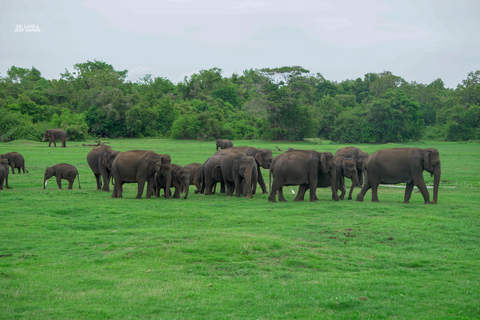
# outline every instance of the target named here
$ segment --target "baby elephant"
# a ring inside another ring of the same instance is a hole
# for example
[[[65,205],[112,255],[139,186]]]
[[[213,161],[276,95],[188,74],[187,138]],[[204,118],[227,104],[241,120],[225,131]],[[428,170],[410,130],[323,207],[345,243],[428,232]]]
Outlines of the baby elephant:
[[[0,190],[3,190],[4,186],[4,182],[7,189],[11,189],[8,185],[8,177],[9,171],[8,160],[6,159],[0,159]]]
[[[77,169],[73,165],[62,163],[46,168],[44,176],[44,189],[46,189],[46,180],[52,177],[52,176],[56,176],[58,186],[62,190],[61,180],[64,179],[69,181],[68,189],[72,189],[75,178],[78,176],[78,185],[81,190],[80,183],[79,174]]]

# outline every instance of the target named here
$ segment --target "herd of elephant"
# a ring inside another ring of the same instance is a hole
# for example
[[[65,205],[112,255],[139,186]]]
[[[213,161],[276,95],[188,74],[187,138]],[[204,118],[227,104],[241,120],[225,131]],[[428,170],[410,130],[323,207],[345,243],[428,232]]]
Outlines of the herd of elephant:
[[[264,194],[269,193],[268,200],[273,202],[286,200],[283,194],[283,186],[300,186],[294,201],[303,201],[308,189],[310,201],[317,201],[316,188],[330,188],[332,192],[332,199],[336,201],[343,200],[346,194],[345,178],[353,180],[347,199],[352,199],[353,189],[357,186],[362,188],[355,200],[362,201],[367,191],[372,188],[372,201],[378,202],[378,188],[380,184],[390,184],[407,183],[403,202],[408,204],[414,187],[417,186],[426,203],[437,203],[439,185],[441,174],[441,164],[438,150],[433,148],[397,148],[378,150],[370,155],[356,147],[347,147],[339,149],[337,153],[290,149],[274,157],[271,150],[251,147],[235,147],[229,139],[220,139],[216,141],[217,151],[203,163],[193,163],[183,166],[173,164],[170,155],[146,150],[115,151],[109,146],[101,144],[91,149],[87,156],[87,161],[96,178],[97,190],[110,191],[110,181],[113,180],[112,198],[123,198],[123,183],[137,183],[138,187],[136,198],[141,198],[147,183],[146,198],[159,197],[162,188],[166,198],[180,198],[182,192],[185,200],[188,196],[190,184],[196,187],[195,193],[210,195],[216,192],[216,184],[221,183],[221,192],[225,192],[228,196],[242,196],[252,198],[259,184]],[[70,190],[79,171],[70,164],[62,163],[45,169],[44,188],[48,179],[55,175],[60,189],[62,179],[68,180]],[[5,179],[7,188],[9,167],[25,172],[25,161],[19,153],[11,152],[0,156],[0,190]],[[423,171],[429,172],[434,179],[432,202],[423,177]],[[267,188],[260,169],[269,169],[270,193]],[[174,190],[173,196],[170,190],[173,186]]]

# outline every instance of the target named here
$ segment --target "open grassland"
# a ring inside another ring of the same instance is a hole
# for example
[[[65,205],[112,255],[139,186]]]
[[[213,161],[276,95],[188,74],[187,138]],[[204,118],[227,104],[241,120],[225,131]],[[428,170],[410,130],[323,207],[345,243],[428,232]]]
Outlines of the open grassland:
[[[85,159],[90,149],[77,142],[67,142],[67,148],[47,148],[48,143],[17,141],[0,144],[0,153],[16,151],[24,155],[29,173],[9,175],[11,190],[0,190],[0,319],[137,319],[141,318],[164,319],[293,319],[351,319],[355,318],[376,319],[480,319],[480,144],[435,142],[358,146],[367,152],[399,146],[434,147],[439,150],[442,163],[442,176],[438,205],[424,205],[422,195],[413,193],[410,205],[402,204],[404,188],[380,187],[379,192],[380,203],[371,203],[371,190],[367,194],[363,203],[352,201],[332,202],[330,190],[318,189],[319,202],[268,203],[266,194],[256,194],[253,199],[226,197],[224,193],[208,196],[191,193],[187,199],[135,199],[136,184],[126,185],[123,199],[111,199],[111,193],[96,191],[95,179]],[[121,139],[109,141],[114,150],[144,149],[171,155],[173,164],[203,163],[215,151],[215,142],[161,140],[157,139]],[[45,167],[63,162],[76,166],[80,173],[81,190],[76,180],[73,190],[59,190],[53,177],[45,190],[41,187]],[[291,143],[258,141],[233,141],[236,146],[246,145],[272,149],[276,155],[289,147],[333,152],[346,145],[306,142]],[[289,186],[285,192],[288,200],[294,199]],[[433,179],[425,172],[427,184],[432,185]],[[263,173],[268,184],[268,173]]]

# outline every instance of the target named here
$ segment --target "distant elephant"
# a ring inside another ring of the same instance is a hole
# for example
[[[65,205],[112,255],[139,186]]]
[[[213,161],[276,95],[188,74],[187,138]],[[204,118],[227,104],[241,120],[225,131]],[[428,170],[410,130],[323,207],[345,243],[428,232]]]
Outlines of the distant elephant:
[[[158,174],[167,176],[166,189],[169,190],[171,183],[171,172],[170,174],[171,157],[167,154],[158,154],[152,151],[136,150],[132,150],[130,151],[122,152],[117,155],[112,166],[112,174],[114,178],[114,189],[112,194],[112,198],[122,198],[123,188],[124,183],[138,183],[138,190],[136,198],[140,199],[143,193],[146,181],[147,185],[146,199],[150,198],[153,193],[154,175],[157,171]],[[170,198],[169,193],[167,198]]]
[[[343,200],[346,193],[345,184],[345,178],[348,178],[352,180],[352,185],[359,185],[359,180],[358,176],[357,165],[355,161],[351,158],[340,157],[338,156],[334,156],[335,170],[336,179],[335,192],[341,191],[339,199]]]
[[[270,194],[268,200],[272,202],[277,201],[275,200],[278,191],[279,201],[286,201],[283,195],[283,186],[301,185],[300,186],[297,196],[293,201],[302,201],[306,190],[310,188],[310,201],[316,201],[316,187],[330,186],[332,189],[332,197],[338,202],[338,195],[334,192],[335,188],[335,174],[333,156],[330,152],[319,152],[312,150],[289,150],[277,156],[272,163],[270,169],[270,180],[273,175],[273,180]]]
[[[234,190],[237,197],[241,195],[251,198],[253,197],[253,188],[256,184],[258,179],[258,172],[256,162],[254,157],[248,156],[244,153],[229,153],[221,159],[219,166],[220,167],[226,188],[227,196],[232,196]]]
[[[110,191],[109,185],[112,176],[111,172],[113,164],[113,162],[120,151],[115,151],[109,146],[102,144],[95,147],[87,154],[87,161],[89,165],[95,176],[97,185],[97,190]],[[103,189],[102,186],[102,182],[100,176],[102,177],[103,181]]]
[[[192,163],[185,165],[184,168],[189,170],[190,172],[190,185],[195,185],[196,189],[194,192],[195,194],[200,192],[201,191],[202,181],[202,173],[203,165],[199,163]]]
[[[69,181],[68,189],[73,189],[73,184],[76,177],[78,176],[78,183],[79,189],[81,189],[80,182],[79,174],[77,169],[73,166],[65,163],[61,163],[51,167],[47,167],[45,171],[44,178],[44,189],[46,189],[47,180],[54,176],[56,177],[57,182],[59,189],[63,189],[62,188],[61,180],[64,179]]]
[[[221,150],[216,152],[216,154],[222,153],[223,154],[227,154],[231,152],[236,153],[244,153],[248,156],[253,156],[255,159],[257,164],[258,178],[258,183],[262,189],[262,191],[265,195],[268,191],[263,177],[260,168],[269,169],[271,164],[273,160],[273,155],[271,150],[265,149],[259,149],[252,147],[232,147],[230,148]],[[254,187],[254,195],[256,190],[256,184]]]
[[[338,150],[334,155],[335,157],[339,157],[352,158],[355,162],[357,167],[358,181],[357,185],[352,179],[352,184],[349,193],[348,199],[352,199],[352,193],[355,186],[362,187],[364,182],[364,172],[363,167],[365,162],[369,155],[367,153],[356,147],[346,147]]]
[[[8,185],[8,181],[9,169],[8,160],[4,159],[0,159],[0,190],[3,190],[4,186],[4,184],[7,189],[11,189]]]
[[[233,147],[233,142],[231,140],[227,139],[217,139],[216,142],[216,150],[218,151],[219,148],[222,149],[230,148]]]
[[[409,203],[413,188],[417,186],[423,197],[425,204],[432,203],[437,204],[439,184],[441,176],[441,164],[438,150],[434,148],[423,149],[419,148],[393,148],[387,149],[379,150],[370,155],[365,164],[366,177],[364,185],[357,197],[356,201],[363,201],[366,192],[371,188],[372,190],[372,202],[378,202],[378,188],[379,184],[389,184],[406,183],[404,203]],[[434,177],[433,196],[433,201],[430,202],[429,194],[423,176],[423,170],[428,172]]]
[[[48,137],[49,139],[49,148],[51,145],[53,141],[53,143],[56,148],[56,139],[60,139],[62,143],[62,147],[66,147],[66,139],[67,135],[65,131],[61,129],[49,129],[44,132],[44,133],[42,141],[45,141]]]
[[[190,179],[191,175],[189,170],[179,165],[175,164],[170,164],[171,170],[171,187],[174,187],[175,190],[172,198],[180,198],[181,191],[185,193],[184,199],[187,199],[189,192]],[[168,197],[167,195],[170,193],[170,190],[167,191],[166,185],[167,179],[167,175],[160,175],[156,172],[155,175],[154,194],[158,197],[160,197],[160,190],[163,189],[165,190],[165,196]]]
[[[25,162],[24,158],[20,153],[16,152],[8,152],[10,153],[2,154],[0,155],[0,159],[4,159],[8,160],[8,164],[10,165],[12,172],[12,174],[15,174],[15,170],[13,169],[17,168],[19,174],[21,169],[23,170],[23,173],[28,172],[25,168]]]
[[[216,184],[219,182],[224,186],[224,181],[222,173],[220,166],[221,159],[227,155],[225,154],[215,154],[207,159],[201,168],[202,172],[202,180],[201,193],[208,195],[215,193]]]

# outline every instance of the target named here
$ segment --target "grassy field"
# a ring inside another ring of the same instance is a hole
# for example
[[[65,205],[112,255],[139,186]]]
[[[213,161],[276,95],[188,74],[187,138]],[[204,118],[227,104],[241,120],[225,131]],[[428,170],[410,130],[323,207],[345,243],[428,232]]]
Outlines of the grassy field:
[[[268,203],[266,194],[258,194],[252,199],[226,197],[224,193],[208,196],[191,193],[187,199],[136,199],[136,184],[126,185],[122,199],[111,199],[111,193],[96,191],[95,180],[85,158],[91,148],[75,142],[67,142],[67,148],[48,148],[48,143],[18,141],[0,144],[0,153],[16,151],[24,155],[29,173],[9,175],[11,190],[0,190],[0,319],[323,319],[480,319],[480,144],[435,142],[358,146],[367,152],[399,146],[434,147],[439,150],[443,168],[438,205],[424,205],[422,195],[413,193],[410,205],[402,204],[404,188],[381,187],[379,191],[380,203],[370,203],[371,191],[362,203],[351,201],[332,202],[329,189],[318,189],[318,202]],[[170,154],[173,163],[203,162],[216,151],[214,142],[143,139],[120,139],[109,141],[114,150],[144,149]],[[73,190],[59,190],[53,177],[44,191],[42,184],[45,167],[64,162],[75,165],[80,172],[81,190],[76,180]],[[345,145],[313,142],[293,143],[258,141],[233,141],[236,146],[246,145],[272,149],[276,155],[290,147],[334,152]],[[433,179],[425,172],[426,183],[432,185]]]

